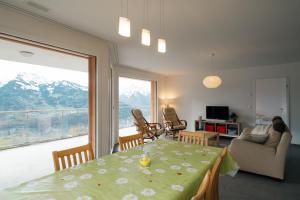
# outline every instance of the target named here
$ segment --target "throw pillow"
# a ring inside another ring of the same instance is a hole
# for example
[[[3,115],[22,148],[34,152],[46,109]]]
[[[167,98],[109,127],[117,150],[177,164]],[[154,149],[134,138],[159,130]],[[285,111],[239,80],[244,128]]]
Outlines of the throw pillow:
[[[278,145],[281,139],[282,134],[280,132],[276,131],[272,128],[270,128],[269,132],[268,136],[269,134],[269,136],[266,142],[265,141],[265,146],[276,148]]]
[[[272,125],[256,125],[255,127],[251,132],[251,134],[263,135],[268,134],[268,132]]]
[[[240,139],[252,142],[261,144],[265,143],[268,137],[268,134],[253,134],[253,132],[254,128],[252,131],[249,129],[244,129],[240,136],[237,138]]]

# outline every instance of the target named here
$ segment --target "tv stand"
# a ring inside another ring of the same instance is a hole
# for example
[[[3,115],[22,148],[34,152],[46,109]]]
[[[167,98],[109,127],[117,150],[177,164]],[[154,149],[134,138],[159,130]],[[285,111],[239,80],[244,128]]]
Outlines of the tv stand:
[[[201,120],[195,120],[195,131],[206,131],[215,132],[219,133],[220,136],[229,137],[237,137],[240,135],[240,131],[241,123],[237,122],[226,121],[212,120],[205,120],[199,121]]]

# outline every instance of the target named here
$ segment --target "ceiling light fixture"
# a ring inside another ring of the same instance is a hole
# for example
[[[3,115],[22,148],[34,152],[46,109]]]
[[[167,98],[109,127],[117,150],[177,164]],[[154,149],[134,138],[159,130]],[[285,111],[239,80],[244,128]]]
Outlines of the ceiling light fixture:
[[[217,88],[222,84],[222,80],[219,76],[215,75],[208,75],[210,76],[206,76],[203,80],[203,84],[205,87],[210,89]],[[211,55],[211,66],[213,66],[213,58],[215,55],[213,52]]]
[[[25,57],[31,57],[35,54],[33,52],[27,51],[19,51],[20,54]]]
[[[119,35],[126,37],[130,37],[131,36],[130,25],[130,19],[128,17],[128,0],[126,0],[126,17],[123,16],[123,0],[121,0],[121,16],[119,18],[119,29],[118,31]]]
[[[141,44],[146,46],[150,46],[151,42],[151,37],[150,30],[149,30],[145,28],[142,29],[141,38]],[[149,24],[148,9],[148,0],[144,0],[144,4],[143,23],[146,28]]]
[[[160,0],[160,34],[161,36],[164,35],[164,0]],[[161,53],[165,53],[166,51],[166,40],[161,37],[158,40],[158,52]]]

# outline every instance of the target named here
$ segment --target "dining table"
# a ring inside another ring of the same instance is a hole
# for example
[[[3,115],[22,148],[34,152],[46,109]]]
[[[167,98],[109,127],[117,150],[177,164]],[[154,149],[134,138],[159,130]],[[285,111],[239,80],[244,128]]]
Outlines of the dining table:
[[[101,200],[127,200],[160,199],[181,200],[191,199],[196,192],[207,171],[212,168],[217,158],[221,155],[223,148],[183,143],[171,140],[156,140],[125,151],[103,156],[97,159],[66,169],[51,174],[19,185],[14,187],[5,189],[0,192],[0,199],[3,200]],[[221,165],[220,174],[224,175],[228,174],[233,175],[237,172],[238,166],[228,151]],[[139,161],[144,154],[150,155],[151,163],[149,167],[141,167]]]

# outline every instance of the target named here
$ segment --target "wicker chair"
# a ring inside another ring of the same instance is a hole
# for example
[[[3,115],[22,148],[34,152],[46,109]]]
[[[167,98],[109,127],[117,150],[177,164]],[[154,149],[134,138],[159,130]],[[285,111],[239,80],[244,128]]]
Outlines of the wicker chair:
[[[159,136],[165,132],[165,129],[158,123],[149,123],[144,117],[140,109],[132,109],[132,112],[131,110],[134,119],[134,123],[137,128],[137,131],[142,134],[143,134],[144,139],[150,139],[154,140],[158,138]]]
[[[164,107],[162,114],[163,112],[163,120],[165,128],[167,133],[171,133],[173,137],[175,137],[177,133],[181,130],[185,130],[187,126],[187,121],[185,120],[180,120],[178,117],[176,112],[174,108],[170,107],[166,107],[165,109]]]

